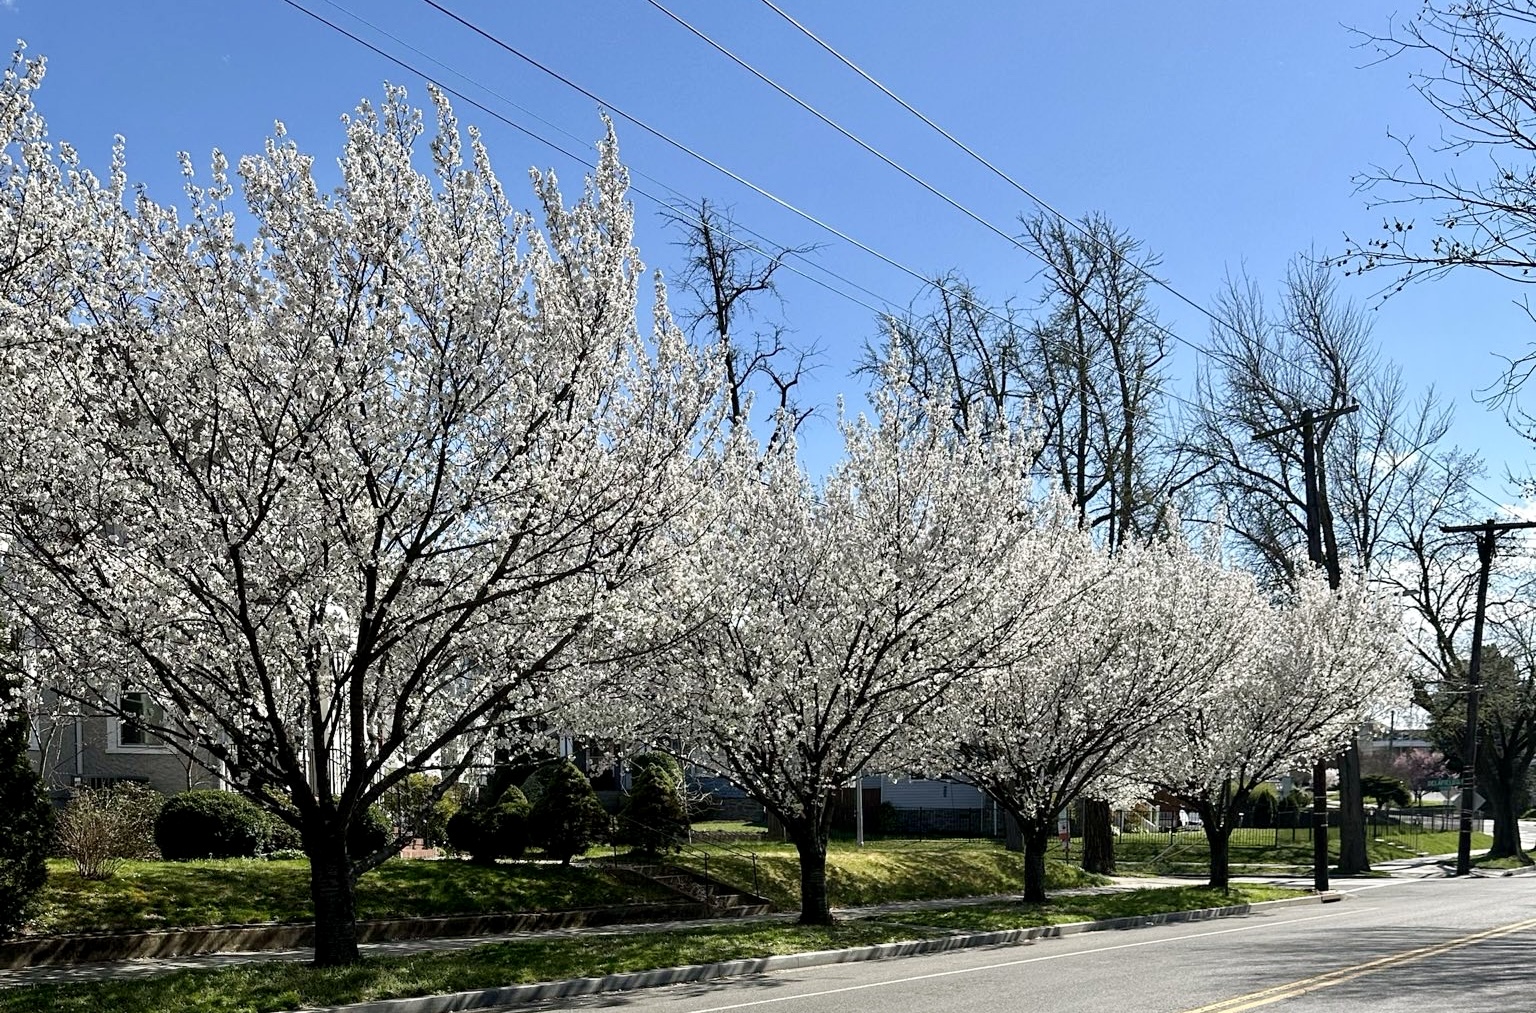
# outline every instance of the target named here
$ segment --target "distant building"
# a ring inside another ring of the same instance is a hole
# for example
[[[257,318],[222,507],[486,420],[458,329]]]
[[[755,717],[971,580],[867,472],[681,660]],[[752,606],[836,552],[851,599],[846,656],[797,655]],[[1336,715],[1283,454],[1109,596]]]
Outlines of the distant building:
[[[167,794],[194,788],[223,788],[222,780],[166,745],[145,728],[160,718],[147,694],[124,690],[118,699],[126,715],[141,715],[143,723],[127,716],[123,718],[59,704],[33,714],[29,758],[55,796],[62,797],[71,789],[79,787],[98,788],[121,782],[141,783]]]

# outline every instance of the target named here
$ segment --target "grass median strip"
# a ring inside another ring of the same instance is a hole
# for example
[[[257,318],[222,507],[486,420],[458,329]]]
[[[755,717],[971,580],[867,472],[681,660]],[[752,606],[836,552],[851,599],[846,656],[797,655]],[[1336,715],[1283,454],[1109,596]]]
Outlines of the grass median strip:
[[[1052,900],[1044,905],[985,905],[846,920],[830,927],[804,927],[782,922],[761,922],[662,932],[586,934],[572,937],[518,939],[459,951],[369,959],[354,967],[320,970],[301,963],[263,962],[211,970],[183,971],[154,978],[49,986],[29,986],[0,990],[0,1013],[29,1013],[40,1010],[74,1013],[258,1013],[464,990],[898,941],[955,931],[978,931],[1169,912],[1297,895],[1296,891],[1244,885],[1227,894],[1196,888],[1153,889]],[[934,932],[914,931],[914,923],[933,926]]]
[[[1052,899],[1043,904],[1008,903],[965,906],[936,911],[910,912],[876,916],[871,921],[888,924],[915,923],[947,932],[987,932],[1128,917],[1145,917],[1172,912],[1224,907],[1304,896],[1306,891],[1260,885],[1241,884],[1224,891],[1203,887],[1150,888],[1110,894],[1069,896]]]

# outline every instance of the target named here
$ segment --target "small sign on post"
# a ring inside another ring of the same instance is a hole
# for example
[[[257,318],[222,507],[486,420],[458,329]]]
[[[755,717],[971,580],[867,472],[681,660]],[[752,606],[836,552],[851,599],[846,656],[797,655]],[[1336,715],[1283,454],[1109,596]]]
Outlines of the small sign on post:
[[[1058,837],[1062,844],[1064,858],[1070,860],[1070,818],[1065,814],[1058,816]]]

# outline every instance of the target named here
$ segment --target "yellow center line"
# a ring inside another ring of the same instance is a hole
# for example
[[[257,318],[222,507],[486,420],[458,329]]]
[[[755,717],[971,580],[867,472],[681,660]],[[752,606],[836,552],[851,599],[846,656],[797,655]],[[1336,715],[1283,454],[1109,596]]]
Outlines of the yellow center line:
[[[1395,966],[1421,960],[1483,941],[1536,928],[1536,917],[1461,937],[1445,942],[1385,956],[1374,960],[1243,995],[1233,997],[1186,1011],[1186,1013],[1238,1013],[1335,986]]]

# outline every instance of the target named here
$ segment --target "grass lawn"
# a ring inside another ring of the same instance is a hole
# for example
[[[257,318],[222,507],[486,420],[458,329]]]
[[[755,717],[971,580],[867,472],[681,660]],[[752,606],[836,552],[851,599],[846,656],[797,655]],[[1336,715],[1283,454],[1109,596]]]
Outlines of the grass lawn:
[[[1526,868],[1534,863],[1528,855],[1524,860],[1513,857],[1506,857],[1495,859],[1491,859],[1485,856],[1481,857],[1473,856],[1471,865],[1476,868],[1491,870],[1500,870]]]
[[[832,905],[848,907],[893,901],[974,896],[1020,892],[1023,888],[1023,858],[1019,854],[1006,851],[1001,842],[886,840],[868,842],[862,850],[850,842],[834,840],[829,847],[827,876]],[[795,910],[799,905],[799,862],[793,845],[774,842],[755,845],[759,891],[780,909]],[[746,857],[725,849],[710,849],[709,874],[750,890],[753,880],[752,864]],[[1108,881],[1067,863],[1047,860],[1047,884],[1049,889],[1102,884]],[[682,855],[678,861],[702,872],[703,864],[695,855]]]
[[[177,972],[160,978],[0,990],[0,1013],[102,1013],[256,1013],[402,997],[716,961],[903,940],[935,934],[892,920],[849,920],[830,927],[803,927],[773,921],[665,932],[536,939],[486,945],[460,952],[369,959],[351,968],[318,970],[303,964],[269,962],[214,970]],[[1266,899],[1287,891],[1242,886],[1227,894],[1194,888],[1176,888],[1067,899],[1037,906],[993,905],[950,912],[922,912],[922,920],[943,929],[980,929],[1148,914]]]
[[[1125,834],[1116,840],[1117,860],[1133,867],[1139,863],[1150,866],[1150,871],[1162,871],[1209,864],[1209,848],[1202,832],[1184,832],[1176,836],[1174,849],[1170,849],[1169,835]],[[1304,830],[1293,837],[1289,829],[1279,831],[1279,840],[1257,845],[1235,839],[1230,854],[1231,866],[1286,866],[1309,869],[1312,862],[1312,841]],[[1401,828],[1394,833],[1368,837],[1367,849],[1370,862],[1380,862],[1426,854],[1452,853],[1457,849],[1456,831],[1411,833],[1411,828]],[[1474,833],[1472,839],[1473,850],[1486,849],[1493,843],[1490,835]],[[1338,853],[1338,834],[1336,829],[1330,829],[1330,854],[1336,861]]]
[[[1120,917],[1147,916],[1167,912],[1248,904],[1307,895],[1305,891],[1263,885],[1235,884],[1227,892],[1202,886],[1145,889],[1113,894],[1063,896],[1038,904],[1016,903],[960,907],[938,912],[915,912],[873,916],[870,921],[885,924],[902,924],[948,930],[986,932]]]
[[[111,881],[82,881],[69,861],[51,860],[40,914],[28,927],[29,935],[106,930],[131,930],[249,922],[306,920],[312,918],[308,861],[213,860],[186,862],[127,862]],[[490,868],[456,860],[431,861],[395,859],[362,876],[357,889],[358,914],[363,920],[458,914],[557,910],[673,898],[659,887],[625,881],[598,867],[571,868],[548,864],[502,863]]]

